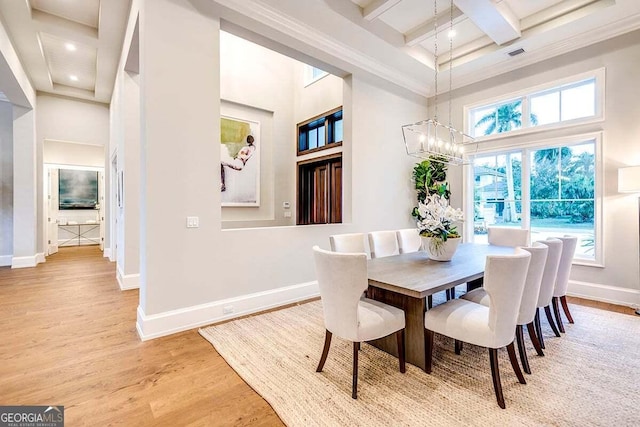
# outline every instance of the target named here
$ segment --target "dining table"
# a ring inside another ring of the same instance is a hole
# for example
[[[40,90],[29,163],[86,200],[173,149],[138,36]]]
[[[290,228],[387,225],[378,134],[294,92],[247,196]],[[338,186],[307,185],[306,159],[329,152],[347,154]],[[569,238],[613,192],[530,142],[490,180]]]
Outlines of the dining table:
[[[403,309],[405,314],[405,361],[425,370],[425,342],[424,315],[428,308],[427,299],[435,293],[449,289],[461,284],[477,282],[483,280],[486,259],[487,255],[500,255],[513,253],[515,248],[485,244],[469,243],[461,243],[451,261],[435,261],[428,258],[425,252],[421,251],[368,260],[368,282],[367,297]],[[369,342],[369,343],[397,357],[397,339],[393,335]]]

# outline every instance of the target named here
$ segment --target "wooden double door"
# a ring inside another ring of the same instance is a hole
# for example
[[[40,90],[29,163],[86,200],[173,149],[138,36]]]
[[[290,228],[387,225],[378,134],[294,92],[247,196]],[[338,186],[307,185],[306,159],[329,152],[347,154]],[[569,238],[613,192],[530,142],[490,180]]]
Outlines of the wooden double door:
[[[339,155],[298,163],[298,200],[297,225],[313,224],[342,223],[342,156]]]

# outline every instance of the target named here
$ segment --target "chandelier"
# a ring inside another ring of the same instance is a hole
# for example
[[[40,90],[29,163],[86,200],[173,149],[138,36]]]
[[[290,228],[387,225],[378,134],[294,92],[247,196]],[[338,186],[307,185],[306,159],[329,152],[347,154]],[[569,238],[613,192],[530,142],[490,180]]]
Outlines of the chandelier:
[[[433,118],[402,126],[403,138],[408,155],[423,159],[427,159],[455,165],[464,164],[466,145],[474,142],[474,138],[455,129],[451,123],[451,106],[453,38],[453,0],[450,5],[449,34],[449,99],[448,103],[449,111],[449,121],[448,125],[441,123],[438,119],[438,22],[437,0],[434,0],[434,112]]]

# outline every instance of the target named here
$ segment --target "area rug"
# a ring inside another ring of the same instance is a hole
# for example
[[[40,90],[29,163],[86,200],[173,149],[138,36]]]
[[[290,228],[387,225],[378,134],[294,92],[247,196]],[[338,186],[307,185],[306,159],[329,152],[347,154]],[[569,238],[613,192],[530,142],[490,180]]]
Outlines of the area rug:
[[[453,340],[436,335],[433,370],[431,375],[409,364],[405,374],[399,373],[397,359],[369,345],[363,345],[359,360],[358,400],[351,399],[352,345],[334,336],[323,373],[315,372],[323,345],[324,335],[321,302],[316,301],[289,308],[201,329],[200,333],[247,383],[268,402],[287,426],[475,426],[627,426],[640,425],[640,318],[572,304],[571,308],[576,324],[565,325],[566,333],[560,338],[553,337],[550,329],[545,329],[546,357],[538,357],[532,347],[527,350],[533,375],[526,375],[527,385],[519,384],[512,370],[505,350],[500,350],[500,369],[506,404],[506,410],[499,409],[495,399],[486,349],[466,344],[461,355],[455,355]]]

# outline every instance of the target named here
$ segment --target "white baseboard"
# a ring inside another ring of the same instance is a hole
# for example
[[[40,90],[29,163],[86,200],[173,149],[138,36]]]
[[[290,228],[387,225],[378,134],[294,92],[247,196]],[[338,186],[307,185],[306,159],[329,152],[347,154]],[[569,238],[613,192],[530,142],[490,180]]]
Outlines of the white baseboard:
[[[0,257],[0,267],[5,266],[11,266],[12,264],[12,255],[3,255],[1,256]]]
[[[116,274],[118,283],[121,290],[139,289],[140,285],[140,274],[126,274],[128,275],[123,274],[119,267]]]
[[[37,255],[31,255],[33,256],[13,257],[12,258],[11,267],[14,268],[24,268],[35,267],[37,264]]]
[[[42,263],[46,262],[46,258],[44,253],[37,253],[36,256],[36,262],[38,263]]]
[[[140,337],[144,341],[211,324],[301,301],[319,296],[318,283],[315,281],[227,299],[151,315],[146,315],[140,306],[138,307],[136,328]],[[231,307],[233,311],[229,314],[225,311]]]
[[[104,248],[103,251],[103,257],[108,258],[111,260],[111,249],[109,248]]]
[[[640,307],[640,289],[635,289],[623,288],[587,282],[575,281],[570,281],[568,288],[567,295],[625,306],[628,306],[636,308]]]

